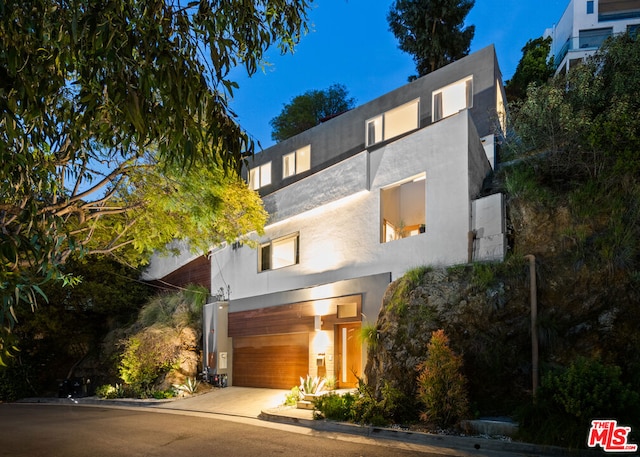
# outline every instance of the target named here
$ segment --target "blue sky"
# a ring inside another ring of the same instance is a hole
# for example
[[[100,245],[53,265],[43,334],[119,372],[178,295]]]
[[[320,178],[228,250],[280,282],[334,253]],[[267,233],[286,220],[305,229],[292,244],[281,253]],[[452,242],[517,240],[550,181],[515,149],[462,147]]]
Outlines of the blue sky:
[[[293,55],[280,56],[275,48],[266,55],[270,65],[250,78],[238,70],[232,75],[241,87],[235,91],[231,107],[236,113],[241,126],[264,147],[272,146],[270,120],[280,113],[284,104],[290,102],[292,98],[309,90],[323,90],[335,83],[344,84],[358,106],[405,84],[409,75],[415,74],[415,66],[411,56],[399,50],[397,39],[390,33],[386,17],[393,0],[314,0],[310,14],[310,32],[302,38]],[[475,36],[471,45],[471,53],[491,44],[495,45],[504,81],[510,79],[521,57],[521,49],[528,40],[542,36],[544,30],[559,20],[569,0],[477,0],[467,19],[467,24],[475,25]]]

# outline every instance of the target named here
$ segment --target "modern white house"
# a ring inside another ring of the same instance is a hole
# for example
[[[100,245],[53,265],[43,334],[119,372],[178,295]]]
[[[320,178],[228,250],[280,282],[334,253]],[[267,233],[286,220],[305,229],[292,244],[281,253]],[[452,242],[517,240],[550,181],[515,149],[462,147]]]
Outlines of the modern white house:
[[[559,21],[553,27],[546,29],[543,36],[552,38],[551,50],[556,68],[556,74],[567,71],[576,64],[583,61],[587,57],[594,54],[597,50],[608,37],[624,33],[636,34],[640,23],[640,0],[571,0]]]
[[[503,261],[506,251],[504,195],[483,188],[497,160],[497,140],[505,127],[505,93],[493,45],[260,152],[250,159],[246,175],[249,185],[259,192],[270,217],[263,236],[252,235],[259,248],[240,243],[213,247],[206,257],[155,258],[145,279],[176,280],[178,273],[185,279],[210,271],[208,286],[218,299],[205,307],[204,363],[212,372],[227,375],[229,385],[291,389],[305,375],[334,377],[338,387],[353,387],[362,376],[367,349],[359,337],[361,326],[375,323],[387,286],[411,268],[427,265],[444,266],[480,261]]]

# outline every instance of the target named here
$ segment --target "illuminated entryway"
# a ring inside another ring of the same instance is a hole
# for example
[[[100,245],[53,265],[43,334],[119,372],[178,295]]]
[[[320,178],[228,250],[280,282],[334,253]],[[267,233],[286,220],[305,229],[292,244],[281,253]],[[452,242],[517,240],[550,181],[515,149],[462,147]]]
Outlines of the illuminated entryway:
[[[357,377],[362,377],[362,347],[359,337],[362,315],[362,294],[319,299],[238,312],[230,312],[228,316],[228,334],[232,341],[232,378],[234,386],[280,388],[289,389],[299,384],[300,377],[319,376],[335,379],[338,387],[357,387]]]
[[[358,377],[363,377],[362,368],[362,348],[360,335],[361,323],[351,323],[349,324],[338,324],[336,327],[336,370],[337,374],[336,379],[338,388],[353,388],[358,386]]]

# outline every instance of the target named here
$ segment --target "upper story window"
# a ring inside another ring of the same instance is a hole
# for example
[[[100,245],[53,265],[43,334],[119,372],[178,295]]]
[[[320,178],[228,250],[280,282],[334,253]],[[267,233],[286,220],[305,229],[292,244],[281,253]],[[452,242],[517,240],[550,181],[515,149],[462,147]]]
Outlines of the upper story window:
[[[425,232],[426,192],[426,181],[424,173],[409,180],[381,189],[381,242],[384,243],[420,234]]]
[[[433,122],[435,122],[457,113],[462,110],[473,107],[473,77],[470,76],[433,92],[432,99],[432,112]]]
[[[410,102],[386,112],[366,121],[366,145],[369,146],[398,136],[402,134],[419,128],[419,98]]]
[[[267,163],[254,168],[250,169],[249,174],[249,187],[254,190],[259,189],[267,185],[271,184],[271,162]]]
[[[299,234],[290,235],[270,241],[261,245],[259,251],[258,262],[259,272],[281,268],[299,263]]]
[[[301,173],[310,169],[310,144],[304,147],[283,156],[283,178],[285,178]]]
[[[586,13],[589,14],[593,14],[594,12],[594,1],[592,0],[588,0],[586,4]]]
[[[628,19],[640,17],[640,6],[637,0],[599,0],[598,5],[598,21],[607,21]]]
[[[614,30],[610,27],[606,28],[583,30],[579,30],[579,47],[582,49],[596,49],[600,47],[608,37],[612,36]]]

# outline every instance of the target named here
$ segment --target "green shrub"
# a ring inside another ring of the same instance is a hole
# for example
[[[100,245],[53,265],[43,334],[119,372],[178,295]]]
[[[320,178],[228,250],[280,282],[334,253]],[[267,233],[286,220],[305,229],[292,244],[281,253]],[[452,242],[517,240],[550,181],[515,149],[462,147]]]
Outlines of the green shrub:
[[[389,382],[385,381],[381,390],[381,394],[380,399],[376,397],[373,387],[366,384],[360,378],[359,382],[358,393],[352,406],[352,418],[354,422],[376,426],[383,426],[392,423],[400,423],[407,420],[407,406],[411,403],[401,391],[393,387]]]
[[[103,385],[96,388],[96,395],[101,398],[106,399],[110,399],[123,398],[127,396],[127,392],[123,385],[115,383],[115,386],[109,385]]]
[[[567,368],[558,372],[550,372],[542,379],[533,404],[520,415],[520,438],[536,443],[557,445],[572,448],[585,447],[591,419],[615,419],[620,423],[635,429],[639,426],[640,408],[640,398],[637,392],[621,381],[621,369],[616,366],[607,366],[595,359],[578,358]]]
[[[166,389],[168,390],[155,390],[151,392],[151,396],[156,399],[165,399],[172,398],[176,396],[176,394],[175,390],[171,389]]]
[[[119,368],[120,376],[124,382],[130,386],[137,396],[148,396],[151,392],[151,387],[161,374],[167,371],[174,365],[178,349],[168,333],[154,329],[148,329],[128,339],[125,344],[125,348]]]
[[[427,347],[428,357],[423,363],[418,366],[418,400],[425,406],[420,418],[424,421],[443,428],[450,427],[468,415],[468,398],[465,378],[461,372],[463,363],[462,358],[454,353],[449,347],[449,340],[442,329],[434,332]]]
[[[314,418],[319,419],[325,418],[326,419],[338,421],[349,421],[352,417],[352,408],[355,401],[355,396],[349,393],[345,393],[344,395],[339,395],[335,393],[331,393],[318,397],[314,402],[314,406],[317,411],[314,415]]]
[[[300,390],[298,386],[294,386],[290,391],[290,392],[286,394],[285,399],[285,403],[284,401],[285,406],[295,406],[300,399],[301,395]]]
[[[0,402],[5,401],[14,401],[24,397],[33,396],[36,392],[28,380],[32,377],[35,370],[30,366],[26,364],[11,364],[6,367],[0,366]]]
[[[367,343],[369,351],[375,351],[378,345],[379,339],[379,335],[377,325],[376,323],[363,323],[360,330],[359,337],[361,343]]]

